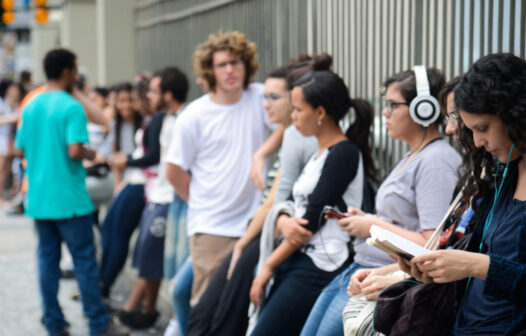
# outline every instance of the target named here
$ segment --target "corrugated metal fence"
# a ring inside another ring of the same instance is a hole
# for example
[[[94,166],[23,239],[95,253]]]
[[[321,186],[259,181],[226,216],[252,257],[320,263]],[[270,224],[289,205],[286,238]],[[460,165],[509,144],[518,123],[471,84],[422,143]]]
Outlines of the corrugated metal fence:
[[[382,125],[380,95],[381,83],[387,76],[419,64],[436,67],[444,71],[448,79],[466,70],[473,61],[486,54],[499,51],[508,51],[524,58],[526,53],[526,0],[291,0],[136,0],[136,48],[139,70],[152,70],[168,64],[179,66],[190,74],[192,55],[196,45],[204,41],[209,34],[221,30],[240,30],[258,44],[261,67],[256,79],[261,81],[270,70],[303,52],[316,53],[326,51],[334,56],[334,70],[343,76],[351,91],[351,96],[366,98],[374,105],[377,115],[374,132],[377,159],[384,174],[407,149],[402,143],[389,140]],[[190,96],[195,97],[200,94],[195,85]]]

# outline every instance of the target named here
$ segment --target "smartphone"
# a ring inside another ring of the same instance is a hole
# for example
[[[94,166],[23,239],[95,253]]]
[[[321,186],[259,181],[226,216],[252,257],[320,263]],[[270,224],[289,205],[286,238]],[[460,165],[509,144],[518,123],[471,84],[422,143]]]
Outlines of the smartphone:
[[[341,219],[346,217],[346,215],[340,212],[334,208],[330,206],[325,206],[323,209],[323,213],[330,218],[336,218]]]

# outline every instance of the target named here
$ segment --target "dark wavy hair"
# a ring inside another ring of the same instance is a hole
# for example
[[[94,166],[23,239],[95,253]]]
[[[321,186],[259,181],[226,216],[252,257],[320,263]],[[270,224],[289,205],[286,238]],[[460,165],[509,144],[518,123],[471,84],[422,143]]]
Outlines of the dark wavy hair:
[[[508,137],[519,150],[524,153],[526,148],[526,61],[509,53],[500,53],[484,56],[475,62],[454,89],[455,104],[458,110],[473,114],[486,114],[498,116],[506,127]],[[493,191],[493,178],[483,178],[482,171],[488,177],[503,178],[496,175],[496,165],[491,155],[482,148],[477,148],[473,142],[473,133],[466,126],[462,126],[460,132],[460,140],[466,151],[465,157],[466,171],[469,175],[467,185],[473,187],[475,191],[473,195],[466,195],[466,202],[472,196],[472,207],[478,208],[476,201],[481,198],[489,199],[488,195]]]
[[[124,124],[124,120],[115,106],[115,127],[114,129],[115,135],[113,147],[113,151],[120,151],[121,147],[120,138],[122,126]],[[114,90],[117,96],[121,92],[127,92],[131,94],[133,87],[131,83],[127,82],[123,82],[118,84],[113,87],[113,92]],[[142,116],[138,112],[134,110],[133,112],[134,118],[134,133],[140,128],[142,121]]]
[[[361,151],[364,165],[365,175],[371,180],[376,181],[376,170],[371,151],[370,140],[370,132],[373,119],[373,108],[367,101],[358,98],[351,99],[348,88],[342,78],[333,72],[328,70],[317,70],[309,72],[294,83],[294,87],[301,87],[302,89],[305,101],[314,108],[321,106],[325,109],[328,116],[336,123],[343,119],[351,108],[355,110],[354,120],[345,133],[346,137],[354,142]],[[329,66],[326,62],[325,66]]]

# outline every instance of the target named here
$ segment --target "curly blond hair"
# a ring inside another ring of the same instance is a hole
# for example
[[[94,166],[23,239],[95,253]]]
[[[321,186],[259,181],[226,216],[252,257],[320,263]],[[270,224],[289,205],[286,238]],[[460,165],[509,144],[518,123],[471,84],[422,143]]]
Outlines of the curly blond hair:
[[[193,64],[194,70],[197,76],[204,79],[211,91],[215,91],[216,85],[215,77],[213,71],[213,56],[216,51],[228,51],[242,60],[245,66],[245,71],[244,88],[247,88],[259,67],[259,63],[256,57],[257,49],[257,45],[247,39],[246,35],[238,31],[231,32],[221,32],[209,35],[208,40],[197,47],[194,53]]]

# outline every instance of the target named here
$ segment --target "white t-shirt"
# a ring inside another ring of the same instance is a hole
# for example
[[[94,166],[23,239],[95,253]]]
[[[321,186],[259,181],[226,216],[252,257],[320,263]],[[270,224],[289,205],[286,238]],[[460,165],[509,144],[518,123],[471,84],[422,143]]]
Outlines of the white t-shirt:
[[[174,198],[174,191],[173,187],[166,177],[166,159],[169,145],[170,145],[172,136],[174,135],[173,129],[177,116],[182,112],[181,108],[176,114],[168,114],[164,117],[159,139],[160,143],[160,159],[157,176],[150,181],[147,182],[147,195],[148,202],[158,204],[168,204],[172,202]]]
[[[188,235],[192,236],[196,233],[201,233],[231,237],[238,237],[244,234],[249,220],[260,203],[261,193],[256,190],[250,179],[251,162],[253,154],[264,142],[271,128],[262,105],[263,101],[263,84],[252,83],[244,92],[239,102],[231,105],[214,104],[209,93],[190,103],[176,120],[166,162],[180,166],[183,170],[191,171],[189,195],[188,224]]]
[[[146,176],[141,168],[133,167],[129,167],[124,171],[123,180],[129,184],[134,185],[140,185],[146,183]],[[136,132],[134,136],[134,140],[136,147],[131,156],[134,160],[141,157],[144,156],[144,149],[142,145],[142,142],[144,134],[144,130],[140,127]]]

